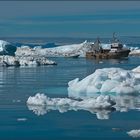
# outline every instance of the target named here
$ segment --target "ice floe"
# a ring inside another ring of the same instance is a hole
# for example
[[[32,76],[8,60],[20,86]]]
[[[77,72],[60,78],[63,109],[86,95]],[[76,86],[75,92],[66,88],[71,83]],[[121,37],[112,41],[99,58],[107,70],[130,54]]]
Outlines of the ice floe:
[[[79,44],[75,44],[60,46],[52,48],[45,48],[37,47],[31,48],[27,46],[22,46],[16,49],[18,50],[15,53],[16,56],[35,56],[33,55],[38,56],[50,56],[61,57],[59,56],[65,57],[65,56],[67,57],[73,55],[78,54],[82,56],[85,56],[86,51],[90,49],[91,46],[89,45],[92,44],[86,41],[84,42]]]
[[[126,133],[128,134],[128,135],[134,138],[140,138],[140,129],[135,129],[137,130],[132,130]]]
[[[4,56],[0,56],[0,65],[5,66],[33,66],[48,65],[54,65],[57,63],[51,60],[49,60],[45,57],[40,57],[36,56],[38,57],[34,57],[28,56],[29,57],[25,56],[27,57],[23,56],[19,57],[20,56],[16,56],[2,55]]]
[[[98,69],[92,74],[88,76],[82,80],[79,80],[79,78],[77,78],[73,80],[68,83],[68,93],[69,97],[78,98],[83,98],[89,97],[87,98],[95,96],[95,94],[117,94],[135,94],[140,93],[140,73],[134,71],[136,71],[135,69],[131,70],[126,70],[119,68],[104,68],[102,69]]]
[[[116,103],[109,97],[111,96],[105,96],[101,95],[97,97],[93,98],[91,98],[83,100],[76,100],[68,98],[50,98],[43,94],[42,94],[39,93],[34,96],[30,96],[27,101],[28,108],[34,112],[38,115],[42,115],[46,114],[48,110],[57,110],[62,113],[71,110],[77,111],[78,110],[83,110],[88,111],[94,114],[96,114],[98,119],[108,119],[109,117],[109,113],[114,109],[113,106]]]

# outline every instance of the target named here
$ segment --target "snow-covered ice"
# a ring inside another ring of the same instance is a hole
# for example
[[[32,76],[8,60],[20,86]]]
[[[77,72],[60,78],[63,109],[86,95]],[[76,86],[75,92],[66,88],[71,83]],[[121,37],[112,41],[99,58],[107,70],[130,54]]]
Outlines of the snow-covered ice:
[[[120,94],[135,94],[140,93],[140,73],[136,72],[134,71],[136,70],[126,70],[119,68],[105,68],[101,69],[98,69],[92,74],[80,81],[79,78],[77,78],[73,80],[68,83],[68,93],[69,97],[77,98],[81,98],[92,97],[96,95],[94,94],[107,94],[111,93]]]
[[[86,51],[88,51],[91,47],[89,42],[85,41],[85,42],[79,44],[75,44],[60,46],[52,48],[45,48],[37,47],[31,48],[27,46],[22,46],[16,49],[18,50],[15,53],[16,56],[35,56],[33,55],[38,56],[53,56],[57,57],[62,56],[62,57],[67,56],[65,57],[73,55],[78,54],[82,56],[85,56]]]
[[[75,107],[79,107],[85,109],[91,108],[98,109],[108,109],[112,108],[112,107],[115,103],[113,101],[110,97],[111,96],[105,96],[101,95],[95,98],[90,98],[80,101],[68,98],[50,98],[43,94],[38,93],[37,95],[36,93],[36,95],[32,97],[32,96],[29,97],[27,101],[27,104],[34,105],[38,105],[43,106],[41,105],[54,106],[60,106]]]
[[[2,55],[4,56],[0,56],[0,65],[5,66],[32,66],[47,65],[54,65],[57,63],[51,60],[49,60],[45,57],[40,57],[36,56],[38,57],[28,56],[29,57],[25,56],[27,57],[23,56],[19,57],[20,56],[16,56]]]
[[[5,48],[4,49],[5,46],[10,44],[11,43],[1,40],[0,41],[0,52],[4,50]]]
[[[16,50],[16,47],[14,46],[10,43],[6,41],[0,40],[0,55],[14,55]]]

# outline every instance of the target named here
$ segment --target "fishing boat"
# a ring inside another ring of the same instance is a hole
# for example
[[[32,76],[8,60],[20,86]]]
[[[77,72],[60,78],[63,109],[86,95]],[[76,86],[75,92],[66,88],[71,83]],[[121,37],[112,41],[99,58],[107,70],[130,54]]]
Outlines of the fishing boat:
[[[128,57],[130,50],[128,48],[124,48],[123,46],[115,36],[113,33],[113,40],[111,44],[111,48],[109,49],[103,49],[103,48],[99,39],[97,39],[95,43],[91,46],[91,50],[88,52],[86,52],[86,57],[88,58],[103,59],[117,59],[121,58]]]

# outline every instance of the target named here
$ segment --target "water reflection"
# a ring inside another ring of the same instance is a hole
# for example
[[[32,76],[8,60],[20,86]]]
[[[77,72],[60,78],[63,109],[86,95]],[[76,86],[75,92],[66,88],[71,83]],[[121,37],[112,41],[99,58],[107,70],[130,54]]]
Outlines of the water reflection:
[[[109,119],[109,114],[114,110],[113,108],[109,110],[110,109],[100,109],[102,110],[98,109],[92,109],[94,108],[89,109],[91,108],[87,109],[83,109],[79,107],[74,107],[76,108],[72,107],[60,106],[59,107],[55,106],[41,106],[27,105],[29,110],[34,112],[37,116],[44,115],[50,112],[51,111],[53,111],[58,110],[60,114],[61,113],[64,113],[70,111],[77,111],[81,110],[88,111],[92,114],[96,114],[96,116],[97,118],[102,120],[105,119]]]
[[[138,95],[139,96],[126,95],[124,96],[117,96],[115,97],[116,103],[115,107],[117,111],[124,112],[126,112],[133,109],[140,110],[140,96]]]

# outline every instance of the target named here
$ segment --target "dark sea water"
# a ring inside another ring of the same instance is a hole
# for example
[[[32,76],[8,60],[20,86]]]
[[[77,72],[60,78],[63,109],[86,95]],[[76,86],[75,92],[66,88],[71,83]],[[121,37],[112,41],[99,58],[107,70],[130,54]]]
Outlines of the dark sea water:
[[[90,60],[83,58],[74,59],[72,58],[49,58],[56,61],[59,64],[55,66],[27,67],[17,67],[19,68],[11,67],[0,67],[0,140],[65,140],[106,140],[129,140],[134,139],[125,132],[135,129],[140,129],[140,112],[136,110],[130,110],[127,112],[119,112],[115,111],[110,113],[109,119],[103,120],[99,120],[96,115],[86,111],[70,111],[62,113],[58,111],[49,110],[43,115],[38,116],[32,111],[27,108],[26,102],[29,96],[32,96],[39,92],[40,93],[44,93],[50,97],[68,97],[67,87],[68,87],[67,83],[77,77],[82,79],[92,73],[99,68],[116,67],[120,67],[126,69],[131,69],[137,67],[140,63],[140,57],[129,57],[128,59],[114,60],[104,60],[100,61],[94,60]]]

